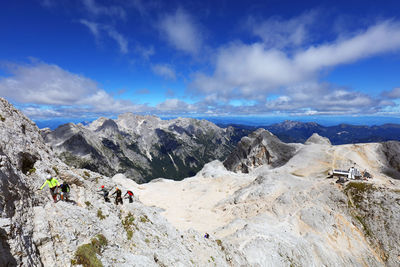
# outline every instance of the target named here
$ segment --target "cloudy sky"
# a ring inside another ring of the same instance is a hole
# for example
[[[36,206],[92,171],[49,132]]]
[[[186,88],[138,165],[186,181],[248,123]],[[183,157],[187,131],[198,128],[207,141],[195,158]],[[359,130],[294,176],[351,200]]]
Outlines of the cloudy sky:
[[[104,1],[96,0],[42,0],[30,1],[2,1],[0,11],[0,96],[5,97],[33,119],[64,118],[91,118],[99,116],[112,116],[125,112],[171,116],[234,116],[238,115],[279,116],[378,116],[400,117],[400,3],[396,1],[291,1],[277,0],[255,1],[211,0],[191,1],[127,0]]]

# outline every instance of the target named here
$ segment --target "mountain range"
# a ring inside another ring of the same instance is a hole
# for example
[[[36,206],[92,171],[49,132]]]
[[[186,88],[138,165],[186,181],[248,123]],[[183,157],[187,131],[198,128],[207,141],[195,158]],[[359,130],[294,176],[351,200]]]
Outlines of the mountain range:
[[[190,118],[183,118],[164,120],[154,116],[141,116],[126,112],[115,119],[100,118],[88,124],[75,123],[68,123],[60,126],[52,131],[47,128],[40,130],[45,141],[66,164],[79,168],[85,168],[109,176],[121,173],[140,183],[147,182],[160,177],[175,180],[180,180],[186,177],[195,175],[205,164],[214,160],[224,160],[234,149],[239,140],[259,128],[267,129],[283,142],[290,143],[303,143],[314,133],[327,138],[335,145],[357,143],[380,142],[391,140],[400,140],[400,125],[394,124],[386,124],[379,126],[359,126],[343,124],[327,127],[311,122],[306,123],[293,121],[285,121],[281,123],[257,127],[241,125],[222,125],[218,126],[209,121]]]
[[[195,175],[205,164],[215,159],[224,160],[235,147],[238,141],[251,131],[232,127],[221,128],[208,121],[188,118],[181,118],[170,120],[163,120],[154,116],[141,116],[130,113],[121,114],[116,120],[100,118],[87,125],[69,123],[60,126],[53,131],[44,128],[41,132],[44,139],[64,162],[71,166],[88,169],[111,177],[117,173],[123,173],[138,182],[145,182],[161,177],[176,180]]]
[[[278,137],[281,140],[288,143],[292,142],[295,143],[304,143],[313,133],[317,133],[322,136],[327,137],[333,145],[361,143],[382,142],[393,140],[400,140],[400,124],[387,124],[370,126],[360,125],[341,124],[333,126],[324,126],[314,122],[302,122],[286,120],[286,121],[269,125],[252,126],[236,124],[218,124],[219,126],[224,127],[232,126],[239,129],[243,129],[251,131],[261,128],[268,130]]]

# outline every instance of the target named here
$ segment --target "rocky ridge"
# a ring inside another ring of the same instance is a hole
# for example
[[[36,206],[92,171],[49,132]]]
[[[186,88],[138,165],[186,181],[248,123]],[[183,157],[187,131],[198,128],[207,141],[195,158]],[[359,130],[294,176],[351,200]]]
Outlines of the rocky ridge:
[[[160,177],[179,180],[185,177],[194,175],[207,163],[216,159],[224,159],[235,147],[238,140],[250,132],[246,130],[239,130],[232,127],[220,128],[211,122],[187,118],[180,118],[172,120],[163,120],[154,116],[141,116],[127,113],[121,115],[115,120],[104,118],[100,118],[87,126],[71,123],[63,125],[52,131],[46,129],[42,131],[45,142],[50,145],[60,158],[70,166],[85,168],[111,176],[117,173],[122,173],[138,182],[143,182]]]
[[[272,168],[282,166],[295,154],[299,144],[287,144],[282,142],[274,135],[268,131],[263,129],[259,129],[247,136],[242,138],[235,149],[227,158],[224,162],[224,166],[229,170],[237,172],[239,171],[247,174],[251,169],[265,165],[271,166]]]

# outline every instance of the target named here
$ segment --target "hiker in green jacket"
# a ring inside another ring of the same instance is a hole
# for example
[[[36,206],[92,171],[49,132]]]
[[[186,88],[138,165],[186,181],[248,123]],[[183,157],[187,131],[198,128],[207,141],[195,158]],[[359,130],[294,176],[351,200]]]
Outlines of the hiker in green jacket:
[[[56,201],[57,203],[57,198],[56,200],[57,194],[57,189],[59,185],[60,187],[59,181],[58,183],[57,179],[51,177],[50,173],[48,176],[47,174],[46,180],[42,186],[41,185],[40,190],[44,188],[46,185],[47,184],[49,186],[50,192],[55,203]]]

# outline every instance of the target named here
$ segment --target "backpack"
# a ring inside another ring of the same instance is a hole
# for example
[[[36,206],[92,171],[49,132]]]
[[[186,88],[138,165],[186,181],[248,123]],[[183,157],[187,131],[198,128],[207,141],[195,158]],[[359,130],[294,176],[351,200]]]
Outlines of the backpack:
[[[69,192],[70,190],[70,188],[68,184],[67,183],[63,183],[61,186],[62,193],[63,192]]]
[[[127,191],[127,193],[129,196],[133,196],[133,192],[131,191]]]

